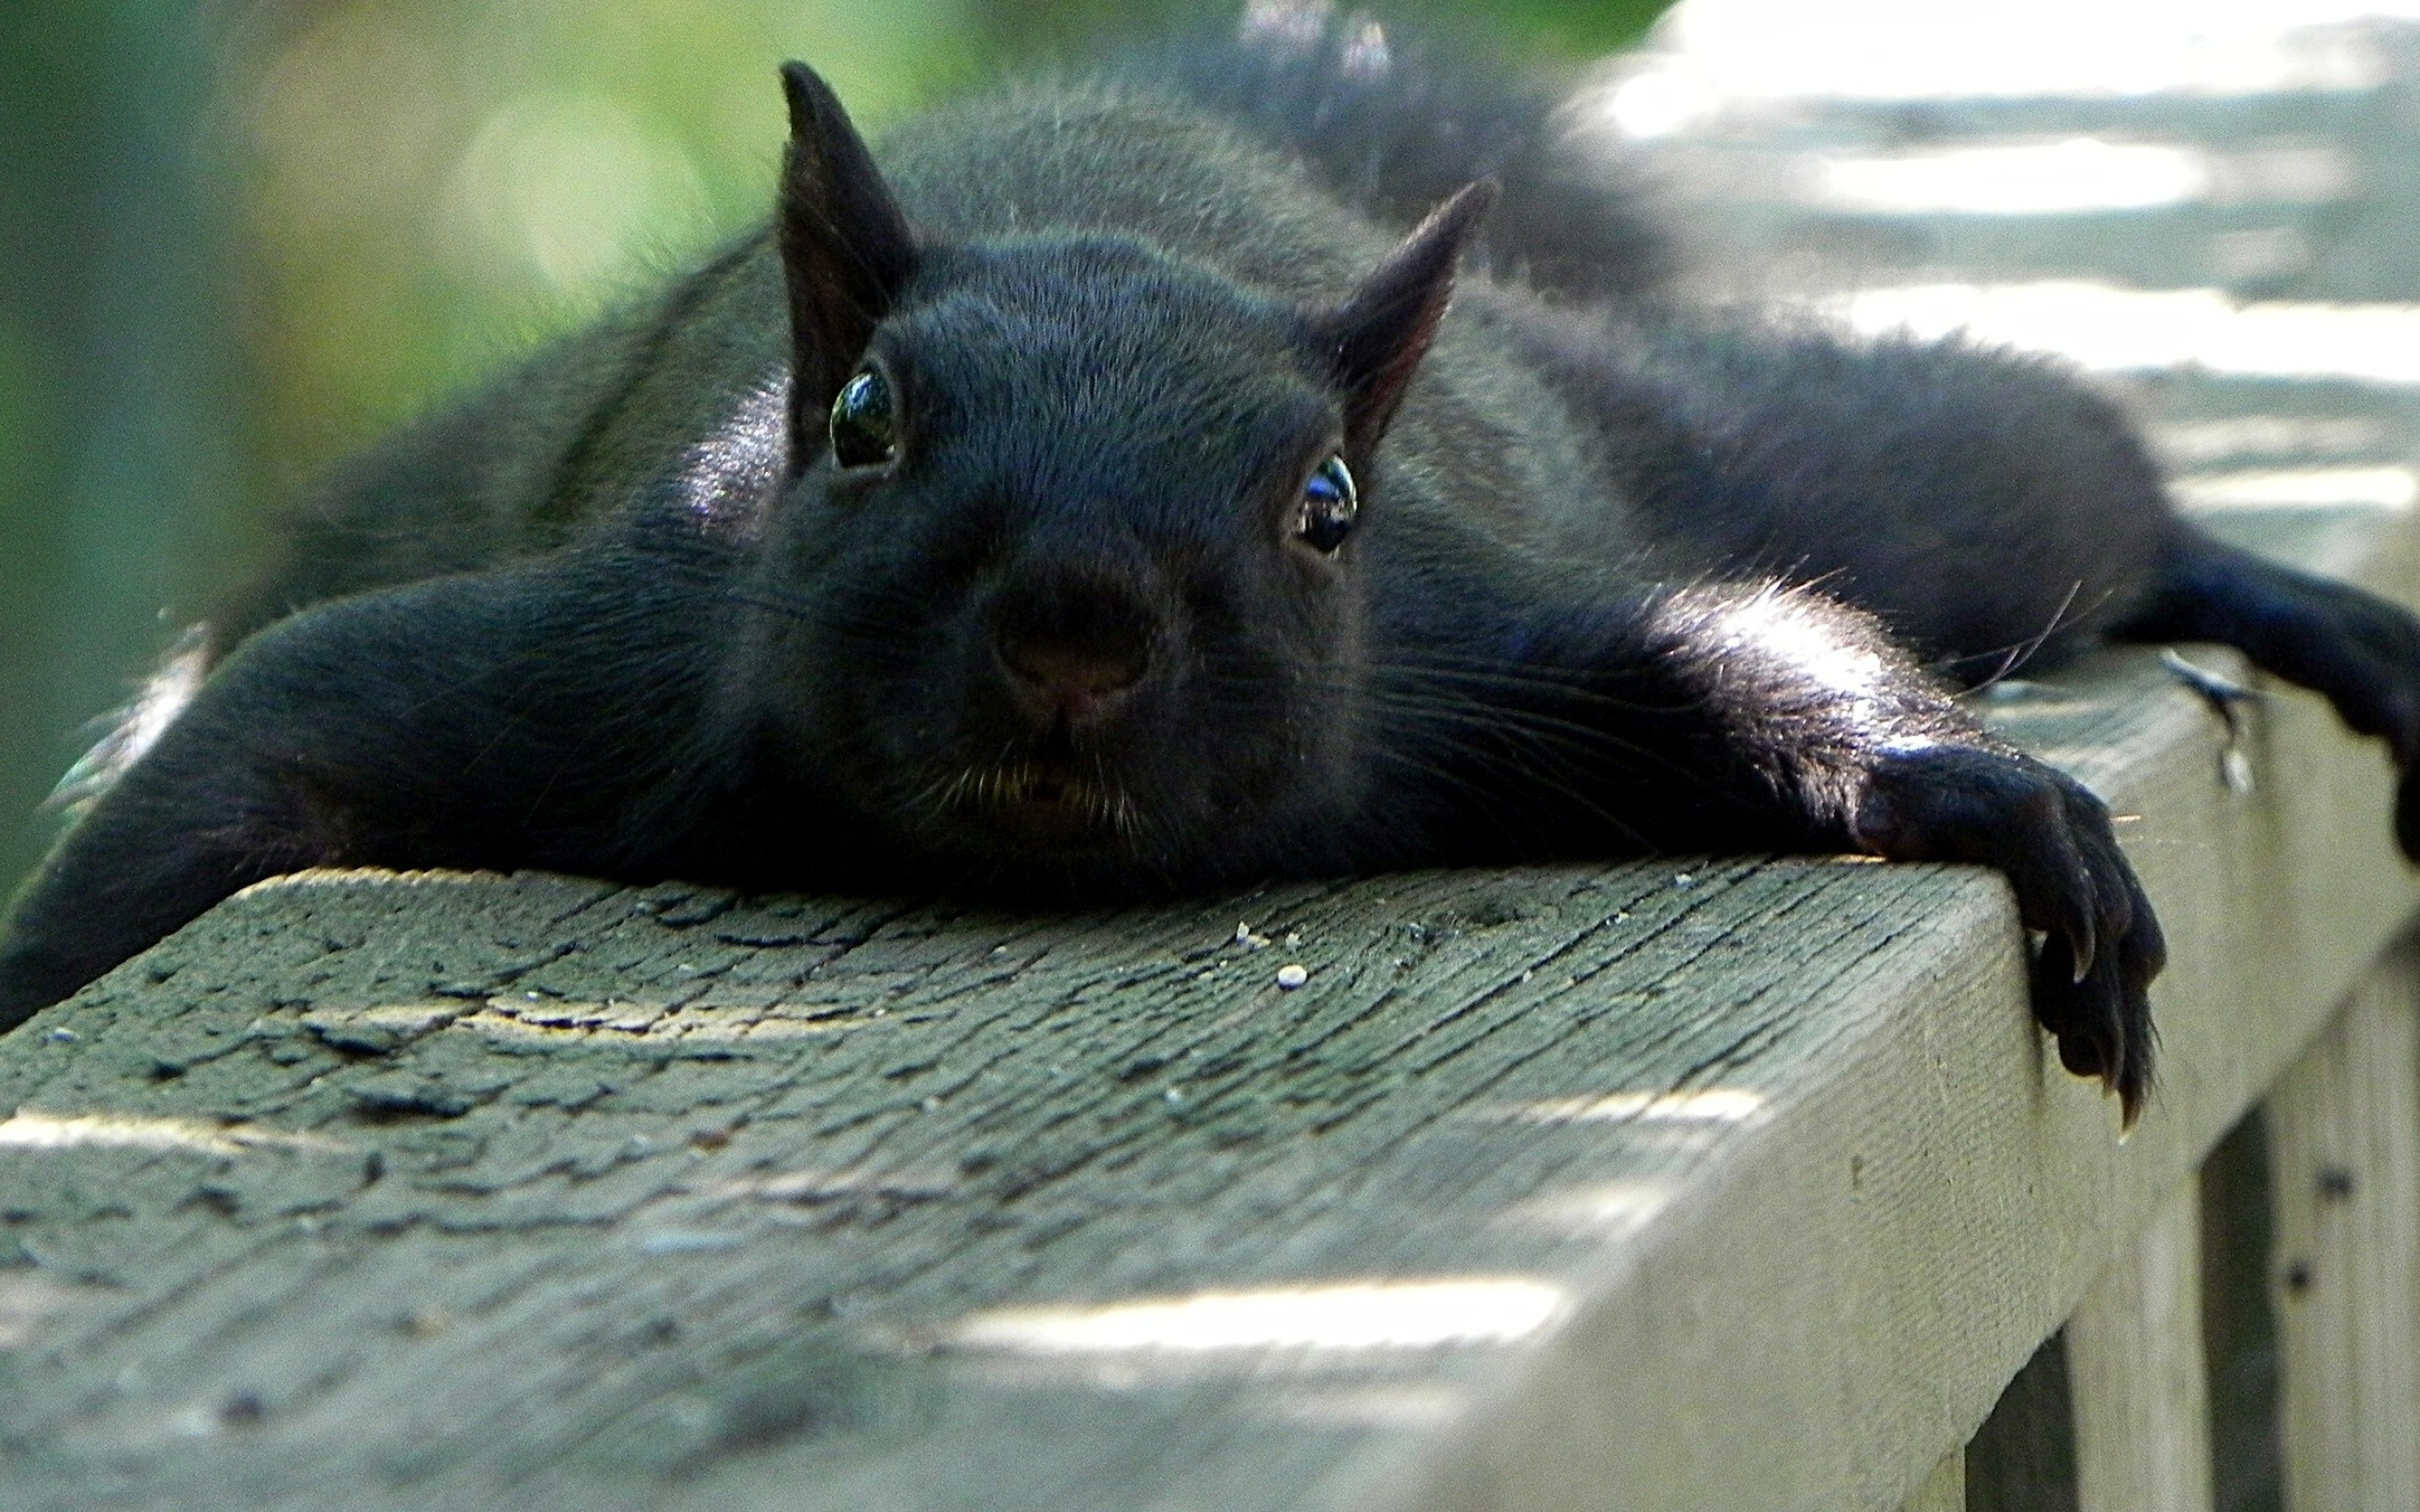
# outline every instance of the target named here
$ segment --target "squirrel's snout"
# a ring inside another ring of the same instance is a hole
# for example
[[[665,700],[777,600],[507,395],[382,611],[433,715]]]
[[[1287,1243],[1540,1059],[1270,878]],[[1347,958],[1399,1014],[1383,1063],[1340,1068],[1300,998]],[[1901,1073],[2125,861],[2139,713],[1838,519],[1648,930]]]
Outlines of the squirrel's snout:
[[[1149,665],[1149,643],[1089,644],[994,636],[994,652],[1022,711],[1043,728],[1078,728],[1103,718],[1122,703]]]
[[[993,656],[1019,714],[1041,732],[1080,730],[1109,718],[1129,698],[1150,670],[1158,635],[1157,615],[1123,583],[1054,577],[1016,585],[995,599],[989,616]]]

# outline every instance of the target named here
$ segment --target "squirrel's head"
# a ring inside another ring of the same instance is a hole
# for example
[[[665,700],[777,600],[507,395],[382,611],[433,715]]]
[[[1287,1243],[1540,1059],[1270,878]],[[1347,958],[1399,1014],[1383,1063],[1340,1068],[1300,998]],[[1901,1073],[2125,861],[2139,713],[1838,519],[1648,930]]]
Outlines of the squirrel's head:
[[[1381,441],[1444,313],[1457,256],[1494,194],[1478,184],[1452,198],[1341,299],[1306,309],[1126,236],[1054,233],[953,245],[920,241],[827,86],[802,64],[784,69],[792,119],[778,230],[794,343],[788,411],[791,486],[769,525],[747,697],[854,808],[947,868],[1183,879],[1279,857],[1355,786],[1367,556],[1387,510]]]

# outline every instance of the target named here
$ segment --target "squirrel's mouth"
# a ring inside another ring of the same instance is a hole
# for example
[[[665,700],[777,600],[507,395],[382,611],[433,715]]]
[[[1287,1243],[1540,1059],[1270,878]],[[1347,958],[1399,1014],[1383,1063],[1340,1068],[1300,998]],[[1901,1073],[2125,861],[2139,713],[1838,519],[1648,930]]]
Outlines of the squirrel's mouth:
[[[972,826],[993,844],[1003,842],[1059,854],[1099,851],[1133,832],[1136,817],[1133,801],[1102,773],[1086,772],[1055,761],[1013,760],[962,770],[940,787],[935,807],[954,823]]]

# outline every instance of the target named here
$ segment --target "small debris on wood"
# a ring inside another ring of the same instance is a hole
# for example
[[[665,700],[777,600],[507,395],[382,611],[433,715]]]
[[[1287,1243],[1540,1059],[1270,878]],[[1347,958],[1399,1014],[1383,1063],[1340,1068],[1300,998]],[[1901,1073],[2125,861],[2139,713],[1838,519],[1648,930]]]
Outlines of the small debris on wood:
[[[1308,969],[1299,963],[1288,963],[1279,969],[1275,975],[1276,985],[1282,989],[1289,991],[1300,988],[1306,984],[1308,977]]]

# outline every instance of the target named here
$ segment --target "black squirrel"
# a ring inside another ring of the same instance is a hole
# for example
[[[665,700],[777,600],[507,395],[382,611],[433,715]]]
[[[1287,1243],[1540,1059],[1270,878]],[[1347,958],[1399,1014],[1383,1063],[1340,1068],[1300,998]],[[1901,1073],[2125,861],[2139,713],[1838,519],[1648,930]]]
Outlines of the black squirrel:
[[[1132,80],[1029,86],[932,112],[870,151],[815,73],[785,67],[791,127],[774,221],[639,310],[573,338],[353,464],[299,522],[289,561],[219,617],[182,665],[217,664],[156,741],[123,740],[94,800],[23,894],[0,959],[0,1025],[21,1022],[254,880],[313,865],[529,868],[768,889],[978,889],[1032,902],[1199,890],[1275,876],[1674,850],[1844,850],[1997,866],[2038,932],[2032,1003],[2071,1071],[2105,1079],[2134,1117],[2153,1069],[2146,988],[2164,959],[2160,932],[2098,799],[1976,726],[1927,662],[1980,678],[2027,644],[2047,660],[2103,638],[2222,640],[2331,697],[2355,728],[2386,736],[2405,772],[2397,833],[2420,851],[2420,622],[2371,596],[2260,562],[2180,522],[2123,419],[2054,364],[1951,343],[1853,342],[1821,332],[1544,298],[1513,282],[1454,276],[1499,190],[1486,180],[1457,189],[1406,234],[1385,232],[1324,190],[1316,120],[1235,121]],[[1499,266],[1526,266],[1518,220],[1494,246]]]

